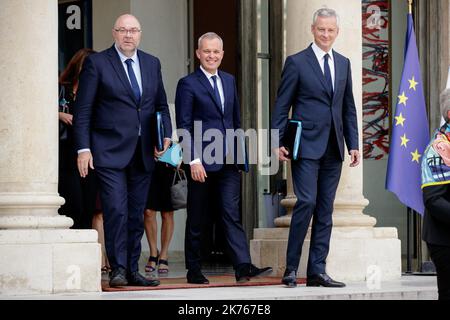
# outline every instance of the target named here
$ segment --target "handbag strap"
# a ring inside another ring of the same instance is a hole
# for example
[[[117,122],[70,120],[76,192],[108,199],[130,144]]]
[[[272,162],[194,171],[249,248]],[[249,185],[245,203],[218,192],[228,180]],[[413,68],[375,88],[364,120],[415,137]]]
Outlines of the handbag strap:
[[[58,103],[60,108],[63,108],[59,111],[61,112],[68,113],[70,112],[68,104],[66,99],[65,98],[65,87],[66,86],[62,85],[60,91],[59,97],[59,101]]]
[[[60,102],[64,97],[65,99],[65,86],[63,85],[62,84],[60,90],[59,94],[59,98]]]
[[[178,170],[175,170],[174,176],[173,178],[172,185],[175,185],[176,179],[178,177],[180,181],[187,180],[186,175],[184,171],[185,170],[176,169]]]

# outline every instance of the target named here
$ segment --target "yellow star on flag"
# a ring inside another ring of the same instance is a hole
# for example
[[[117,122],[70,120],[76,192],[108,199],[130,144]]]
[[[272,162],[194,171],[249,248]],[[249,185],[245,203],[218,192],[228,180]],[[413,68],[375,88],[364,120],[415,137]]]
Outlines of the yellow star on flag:
[[[401,112],[400,115],[397,117],[395,117],[396,121],[397,121],[396,126],[397,126],[401,125],[403,128],[404,124],[405,120],[406,120],[403,116]]]
[[[402,141],[401,146],[405,146],[403,147],[407,148],[407,143],[411,140],[407,139],[406,134],[404,134],[401,138]]]
[[[399,100],[400,98],[399,105],[401,104],[404,104],[406,107],[406,103],[409,98],[405,95],[405,92],[403,92],[401,96],[398,96]]]
[[[418,151],[417,148],[414,153],[411,153],[412,157],[412,162],[417,162],[418,164],[421,156]]]
[[[411,80],[408,80],[410,84],[409,90],[410,89],[414,89],[412,90],[416,91],[416,87],[418,84],[419,83],[415,81],[415,77],[413,76]]]

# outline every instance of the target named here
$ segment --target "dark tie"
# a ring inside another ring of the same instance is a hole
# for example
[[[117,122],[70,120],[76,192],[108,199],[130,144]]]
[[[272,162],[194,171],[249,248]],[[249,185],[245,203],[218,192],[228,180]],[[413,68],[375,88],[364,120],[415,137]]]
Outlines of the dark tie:
[[[217,84],[217,76],[215,75],[210,78],[213,80],[214,86],[214,92],[216,100],[219,104],[223,113],[223,108],[221,99]]]
[[[331,95],[332,97],[333,93],[333,89],[331,73],[328,61],[330,57],[327,53],[324,57],[324,74],[328,87],[329,92]]]
[[[141,95],[138,83],[134,71],[132,67],[133,60],[132,59],[128,59],[124,62],[127,64],[128,73],[132,89],[138,103],[140,102]]]

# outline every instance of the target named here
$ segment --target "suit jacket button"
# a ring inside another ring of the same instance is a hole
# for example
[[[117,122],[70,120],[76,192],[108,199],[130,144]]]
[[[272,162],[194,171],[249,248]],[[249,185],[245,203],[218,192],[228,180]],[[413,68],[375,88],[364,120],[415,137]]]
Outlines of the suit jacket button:
[[[138,112],[141,112],[141,108],[138,108]]]

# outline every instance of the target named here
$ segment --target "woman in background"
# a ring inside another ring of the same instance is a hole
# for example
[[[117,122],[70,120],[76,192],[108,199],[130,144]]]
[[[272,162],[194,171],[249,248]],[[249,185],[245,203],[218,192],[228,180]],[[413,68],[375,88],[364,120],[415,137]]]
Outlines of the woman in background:
[[[98,210],[97,195],[98,191],[97,182],[95,174],[90,174],[85,178],[81,178],[78,171],[76,162],[77,158],[76,150],[74,150],[73,131],[72,120],[73,122],[73,108],[77,93],[79,81],[79,77],[85,58],[91,54],[96,53],[93,49],[83,48],[76,52],[60,76],[59,81],[59,148],[59,171],[58,192],[65,200],[65,204],[57,211],[61,214],[72,218],[74,222],[73,229],[89,229],[93,228],[97,230],[99,234],[99,240],[104,248],[103,233],[103,225],[102,213]],[[109,265],[105,254],[102,254],[102,271],[108,271]]]
[[[156,162],[155,170],[153,171],[151,184],[150,186],[146,208],[144,215],[144,223],[146,235],[150,250],[150,256],[145,267],[145,272],[153,272],[157,269],[159,274],[167,274],[169,271],[168,252],[174,229],[174,210],[172,206],[170,189],[173,179],[176,170],[162,162]],[[158,228],[156,216],[157,211],[160,211],[162,220],[161,229],[161,251],[158,250],[157,245]]]

